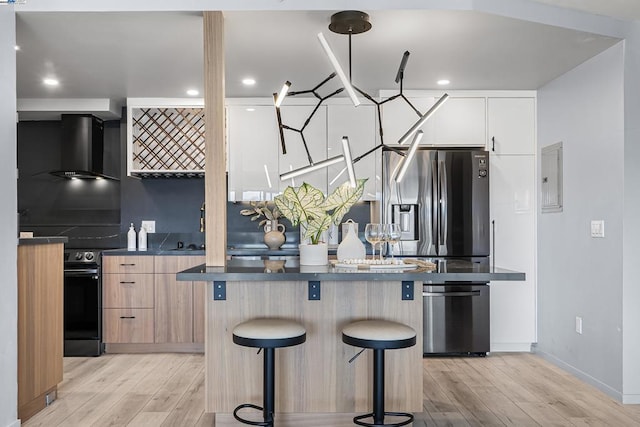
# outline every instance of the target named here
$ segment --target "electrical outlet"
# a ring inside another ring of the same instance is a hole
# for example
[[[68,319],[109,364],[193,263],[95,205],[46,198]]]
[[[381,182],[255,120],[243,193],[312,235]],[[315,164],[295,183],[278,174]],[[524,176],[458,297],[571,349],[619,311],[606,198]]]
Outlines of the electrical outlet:
[[[604,238],[604,220],[592,220],[591,223],[591,237],[594,238]]]
[[[581,334],[582,334],[582,317],[578,316],[576,316],[575,321],[575,327],[576,333]]]
[[[143,219],[141,226],[145,229],[147,233],[155,233],[155,221],[150,221],[148,220],[144,221]]]

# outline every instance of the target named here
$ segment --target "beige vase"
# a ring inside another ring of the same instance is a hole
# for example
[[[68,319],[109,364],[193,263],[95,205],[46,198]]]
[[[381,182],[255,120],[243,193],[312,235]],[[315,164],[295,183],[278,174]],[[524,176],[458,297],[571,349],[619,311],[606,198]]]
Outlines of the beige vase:
[[[284,243],[286,239],[284,232],[286,227],[282,224],[281,224],[276,220],[270,220],[264,227],[265,232],[264,237],[264,243],[272,250],[276,250],[280,248]]]

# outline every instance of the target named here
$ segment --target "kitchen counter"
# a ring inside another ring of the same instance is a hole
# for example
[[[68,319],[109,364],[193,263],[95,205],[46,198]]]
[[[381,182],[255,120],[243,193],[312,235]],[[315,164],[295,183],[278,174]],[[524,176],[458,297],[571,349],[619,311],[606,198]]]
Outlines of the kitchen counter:
[[[253,282],[276,281],[417,281],[434,284],[456,281],[488,282],[493,281],[520,281],[525,280],[525,273],[519,272],[458,260],[450,260],[439,262],[435,271],[425,271],[421,269],[364,270],[353,268],[338,268],[334,266],[299,266],[296,262],[285,260],[282,266],[270,260],[240,260],[232,259],[223,267],[209,267],[202,265],[185,270],[177,274],[177,279],[185,281],[249,281]]]
[[[102,250],[102,256],[126,256],[128,255],[135,256],[201,256],[205,255],[205,250],[195,249],[157,249],[135,250],[129,250],[125,248],[122,249]]]
[[[233,343],[231,332],[237,324],[254,318],[280,318],[296,320],[307,328],[307,341],[302,345],[277,350],[276,412],[301,414],[309,422],[328,413],[365,413],[372,408],[372,351],[366,351],[352,363],[347,362],[361,349],[344,344],[341,339],[342,329],[351,322],[366,319],[384,319],[408,325],[416,331],[416,346],[385,353],[386,384],[385,405],[395,411],[422,412],[423,376],[415,373],[421,372],[423,352],[423,283],[443,283],[465,281],[524,280],[526,274],[462,261],[440,262],[436,271],[405,270],[401,272],[362,270],[329,266],[314,267],[298,266],[297,260],[260,260],[232,259],[223,267],[198,266],[176,273],[179,281],[207,281],[205,356],[205,410],[228,418],[238,404],[247,402],[260,403],[256,398],[262,373],[262,355]]]
[[[19,238],[18,243],[20,245],[32,245],[49,244],[64,243],[62,244],[68,243],[68,238],[60,236],[37,236],[39,237]]]

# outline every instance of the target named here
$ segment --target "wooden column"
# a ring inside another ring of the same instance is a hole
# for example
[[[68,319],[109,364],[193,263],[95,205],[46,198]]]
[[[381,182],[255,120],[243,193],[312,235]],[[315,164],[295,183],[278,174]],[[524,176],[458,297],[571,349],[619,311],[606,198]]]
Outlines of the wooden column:
[[[221,11],[205,11],[203,30],[204,34],[205,132],[206,141],[205,146],[205,169],[206,235],[206,266],[224,266],[226,259],[226,248],[227,244],[226,231],[227,220],[226,215],[227,194],[226,175],[226,152],[224,106],[225,93],[224,62],[224,19]]]

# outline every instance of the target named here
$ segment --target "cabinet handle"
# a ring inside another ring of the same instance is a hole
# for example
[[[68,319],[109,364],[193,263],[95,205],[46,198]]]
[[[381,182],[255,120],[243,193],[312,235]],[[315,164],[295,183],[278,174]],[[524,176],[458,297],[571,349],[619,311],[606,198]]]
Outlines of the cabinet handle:
[[[120,266],[134,266],[137,264],[133,263],[121,263]]]
[[[135,281],[120,281],[120,284],[135,284]]]
[[[135,316],[120,316],[121,319],[135,319]]]
[[[491,138],[492,142],[492,151],[496,152],[495,151],[495,136],[494,136]]]

